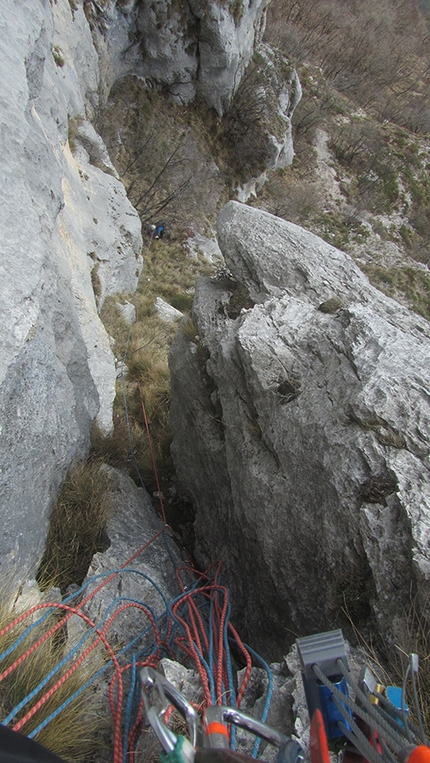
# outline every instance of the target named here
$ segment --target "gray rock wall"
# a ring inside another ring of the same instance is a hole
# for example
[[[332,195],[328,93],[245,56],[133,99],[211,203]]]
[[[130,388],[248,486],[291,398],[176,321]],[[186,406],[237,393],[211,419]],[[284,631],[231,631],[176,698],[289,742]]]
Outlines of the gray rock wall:
[[[131,74],[137,75],[150,87],[167,91],[180,103],[190,103],[198,93],[221,116],[225,113],[264,30],[266,6],[270,0],[192,0],[188,3],[179,3],[175,0],[151,0],[122,2],[118,7],[114,0],[109,0],[103,4],[87,3],[96,31],[96,39],[101,43],[105,88],[105,95],[115,79]],[[102,30],[103,36],[98,35],[97,30]]]
[[[264,11],[270,0],[237,0],[220,3],[209,0],[190,0],[190,6],[201,24],[198,41],[199,61],[197,92],[201,94],[207,103],[221,115],[227,111],[231,99],[253,54],[255,45],[260,41],[264,30],[265,18]]]
[[[196,509],[197,556],[203,565],[218,558],[226,560],[234,604],[234,619],[246,639],[267,656],[279,655],[292,640],[291,632],[302,634],[343,625],[341,610],[346,607],[358,628],[371,623],[388,638],[400,637],[414,594],[424,593],[430,570],[429,390],[430,324],[374,289],[350,257],[297,226],[235,202],[228,203],[219,216],[219,243],[232,277],[199,280],[193,309],[198,335],[192,342],[179,331],[171,351],[173,454],[182,488],[191,496]]]
[[[138,14],[137,26],[141,36],[142,63],[140,70],[144,78],[164,87],[181,102],[186,103],[194,99],[197,92],[221,116],[226,110],[254,51],[254,46],[261,37],[265,19],[264,10],[270,0],[241,0],[235,3],[210,0],[193,0],[188,4],[179,4],[173,0],[162,0],[156,3],[146,0],[141,4]]]
[[[89,27],[80,3],[74,13],[68,0],[59,0],[51,5],[47,0],[30,0],[20,3],[4,0],[0,22],[0,85],[1,149],[0,259],[1,279],[0,321],[2,340],[0,348],[0,503],[3,533],[0,542],[0,562],[22,579],[36,570],[44,545],[50,509],[56,491],[73,459],[85,455],[88,448],[91,421],[96,418],[103,429],[110,429],[115,383],[115,369],[108,338],[98,316],[91,274],[97,264],[100,303],[106,293],[135,288],[141,265],[141,240],[139,220],[103,151],[102,141],[88,123],[98,102],[99,66]]]
[[[186,101],[198,91],[221,114],[226,109],[262,33],[266,0],[221,3],[193,0],[186,12],[166,0],[159,3],[114,2],[26,0],[21,3],[5,0],[0,22],[0,88],[2,200],[0,212],[2,295],[0,314],[2,341],[0,351],[0,502],[4,527],[0,555],[7,567],[15,565],[18,578],[34,573],[43,549],[52,500],[71,462],[87,452],[90,426],[95,417],[103,429],[110,430],[115,378],[113,357],[98,312],[107,294],[134,290],[142,266],[140,222],[134,209],[130,206],[102,140],[92,125],[99,103],[105,101],[115,80],[131,72],[158,86],[179,87],[178,98]]]

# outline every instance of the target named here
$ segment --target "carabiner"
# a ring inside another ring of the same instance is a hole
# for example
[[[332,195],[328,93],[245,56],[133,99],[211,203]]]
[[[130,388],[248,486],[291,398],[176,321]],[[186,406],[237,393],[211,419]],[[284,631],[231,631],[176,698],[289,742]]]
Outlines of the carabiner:
[[[192,706],[174,686],[163,676],[152,668],[144,667],[140,674],[142,685],[142,693],[148,720],[165,752],[170,752],[176,747],[177,737],[164,723],[164,716],[170,704],[173,704],[185,720],[187,724],[191,745],[195,748],[203,742],[203,731],[201,723],[196,711]],[[149,699],[154,689],[158,692],[160,710],[156,710],[155,706],[150,704]]]
[[[224,723],[231,723],[252,733],[256,736],[260,737],[272,745],[278,748],[277,763],[302,763],[304,759],[304,754],[302,749],[298,742],[264,723],[234,708],[226,706],[218,706],[215,708],[208,708],[206,711],[207,722],[208,726],[215,722],[219,724]],[[212,747],[214,743],[220,741],[223,748],[225,745],[225,740],[221,738],[222,730],[218,729],[219,733],[215,739],[209,733],[207,743],[208,747]]]

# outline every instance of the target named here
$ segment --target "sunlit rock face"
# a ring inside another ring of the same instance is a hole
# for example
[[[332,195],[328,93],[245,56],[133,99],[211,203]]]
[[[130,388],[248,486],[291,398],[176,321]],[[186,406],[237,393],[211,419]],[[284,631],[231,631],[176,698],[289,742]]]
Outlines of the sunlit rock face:
[[[388,639],[401,636],[412,595],[423,593],[430,570],[429,390],[430,332],[429,323],[376,290],[348,256],[302,228],[236,202],[229,202],[219,214],[218,237],[228,271],[217,278],[199,280],[193,308],[196,336],[191,340],[186,331],[179,331],[171,349],[173,453],[182,489],[191,497],[196,509],[197,559],[204,566],[220,557],[226,563],[234,606],[234,617],[245,637],[267,655],[280,655],[295,633],[310,633],[345,624],[345,609],[358,627],[372,626]],[[426,616],[425,604],[418,598],[421,613]]]
[[[2,297],[0,303],[1,342],[0,353],[0,503],[2,512],[1,563],[21,580],[36,569],[43,549],[53,497],[71,462],[88,451],[90,425],[95,418],[104,430],[111,428],[112,404],[115,392],[115,367],[107,336],[96,311],[107,293],[135,289],[142,262],[140,223],[109,160],[103,142],[89,122],[98,103],[100,78],[99,59],[81,3],[73,12],[68,0],[52,3],[35,0],[19,3],[5,0],[0,22],[1,203],[0,207],[1,275]]]

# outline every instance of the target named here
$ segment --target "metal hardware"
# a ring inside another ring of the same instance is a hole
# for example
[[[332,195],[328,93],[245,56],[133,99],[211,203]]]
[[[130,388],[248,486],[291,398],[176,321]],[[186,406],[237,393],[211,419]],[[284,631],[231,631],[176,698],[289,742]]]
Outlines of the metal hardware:
[[[149,722],[166,752],[171,752],[176,745],[177,737],[164,723],[164,715],[170,704],[173,704],[187,722],[191,745],[195,747],[202,744],[203,732],[200,720],[194,708],[171,683],[153,668],[146,667],[141,670],[142,691],[147,717]],[[150,704],[149,697],[155,689],[158,694],[158,702],[160,709],[156,710],[155,706]]]

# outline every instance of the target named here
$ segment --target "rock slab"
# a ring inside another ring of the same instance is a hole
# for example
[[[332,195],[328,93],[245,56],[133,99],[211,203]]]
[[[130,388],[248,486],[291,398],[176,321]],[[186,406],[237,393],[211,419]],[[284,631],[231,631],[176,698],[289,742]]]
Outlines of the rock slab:
[[[95,593],[85,606],[85,613],[96,622],[102,622],[107,610],[116,600],[119,607],[123,602],[132,601],[141,602],[151,609],[154,618],[161,618],[166,611],[166,605],[181,593],[175,574],[176,568],[181,566],[182,560],[169,532],[162,533],[163,525],[161,519],[156,515],[146,491],[135,484],[127,474],[111,467],[102,466],[111,487],[109,495],[114,512],[106,527],[110,544],[106,551],[97,553],[93,558],[88,574],[89,584],[85,590],[85,597]],[[132,651],[138,653],[154,642],[154,634],[151,627],[148,634],[144,633],[150,623],[148,618],[140,609],[130,608],[113,623],[107,635],[111,643],[136,641]],[[99,586],[104,577],[108,580],[99,591]],[[159,625],[161,631],[165,626],[165,621]],[[110,572],[119,571],[110,579]],[[132,555],[136,555],[130,563],[126,564]]]
[[[171,349],[173,454],[182,489],[190,496],[196,508],[197,557],[203,566],[218,558],[223,559],[229,571],[234,620],[241,632],[263,655],[276,658],[291,640],[291,630],[301,635],[345,625],[344,609],[360,629],[370,625],[389,640],[402,637],[413,596],[424,596],[430,569],[429,388],[430,324],[373,288],[351,258],[302,228],[236,202],[229,202],[220,213],[218,225],[219,243],[230,275],[198,281],[193,310],[198,336],[191,341],[180,330]]]

